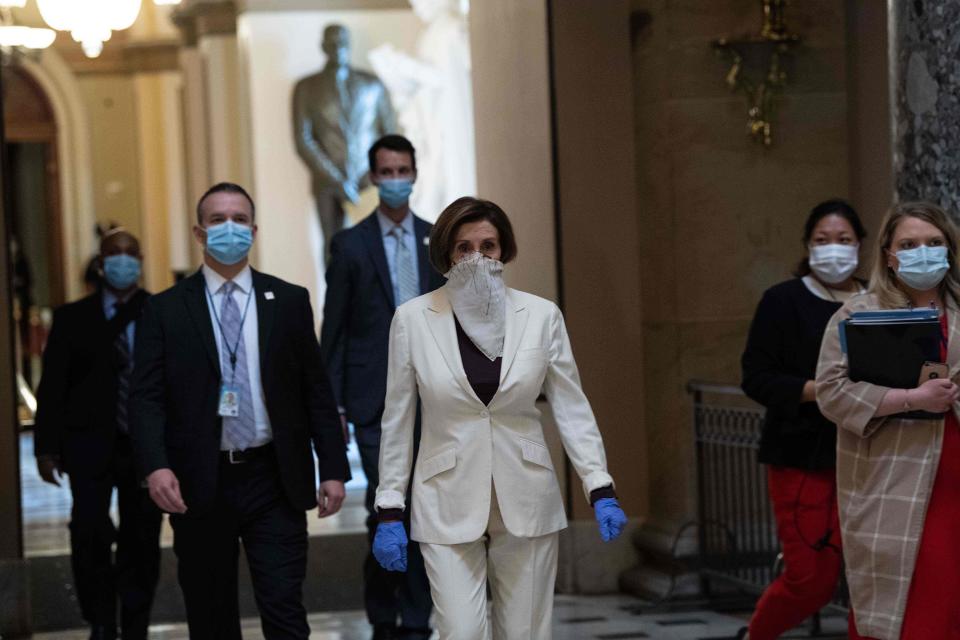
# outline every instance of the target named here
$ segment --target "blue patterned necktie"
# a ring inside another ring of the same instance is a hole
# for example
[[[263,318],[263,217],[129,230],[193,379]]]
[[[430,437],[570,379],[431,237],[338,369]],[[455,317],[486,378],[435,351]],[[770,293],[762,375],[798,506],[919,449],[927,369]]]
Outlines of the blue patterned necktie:
[[[239,412],[237,417],[223,417],[223,443],[226,449],[237,450],[246,450],[254,440],[256,433],[256,425],[253,413],[252,399],[245,346],[241,331],[241,310],[233,295],[238,288],[234,282],[228,281],[220,288],[223,295],[220,315],[222,326],[221,366],[223,380],[237,391]],[[231,363],[230,351],[236,345],[235,369]]]
[[[415,268],[414,257],[411,253],[404,239],[405,231],[401,226],[397,226],[391,231],[396,240],[395,263],[396,275],[396,306],[400,306],[407,301],[419,295],[419,284]]]

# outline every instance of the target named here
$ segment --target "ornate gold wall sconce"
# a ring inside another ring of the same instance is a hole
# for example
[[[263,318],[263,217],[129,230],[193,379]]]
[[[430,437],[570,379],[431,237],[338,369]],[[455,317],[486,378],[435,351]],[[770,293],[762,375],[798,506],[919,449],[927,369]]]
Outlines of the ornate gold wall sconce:
[[[775,115],[778,99],[782,94],[787,82],[784,60],[801,41],[800,36],[790,33],[785,22],[785,7],[787,0],[762,0],[763,20],[760,32],[733,38],[721,37],[713,42],[713,47],[730,65],[725,78],[726,83],[732,92],[741,93],[746,97],[748,109],[747,133],[755,141],[767,146],[772,145],[772,122]]]

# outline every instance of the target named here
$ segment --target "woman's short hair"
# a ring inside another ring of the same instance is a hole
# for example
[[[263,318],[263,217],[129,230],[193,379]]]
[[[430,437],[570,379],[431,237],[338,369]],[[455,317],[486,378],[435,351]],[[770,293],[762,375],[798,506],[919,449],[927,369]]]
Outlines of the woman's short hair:
[[[430,262],[441,273],[446,273],[453,266],[450,256],[454,246],[459,228],[467,223],[487,221],[497,229],[501,251],[500,262],[507,263],[517,256],[517,248],[514,233],[508,217],[498,205],[490,201],[471,197],[461,197],[446,207],[433,226],[430,237]]]
[[[949,269],[938,287],[945,302],[951,297],[955,304],[960,304],[960,265],[958,265],[958,232],[956,226],[944,209],[930,202],[905,202],[894,205],[885,216],[878,236],[870,282],[870,291],[876,295],[883,308],[898,308],[910,306],[910,299],[900,286],[898,277],[887,261],[894,234],[899,224],[906,218],[917,218],[934,226],[943,234],[948,252]]]
[[[802,239],[805,248],[809,246],[815,228],[822,219],[830,215],[836,215],[844,219],[849,223],[859,243],[868,235],[854,207],[844,200],[837,198],[833,198],[822,202],[813,207],[808,216],[804,226],[804,233]],[[794,273],[798,278],[811,274],[811,269],[809,263],[809,258],[806,254],[801,260]]]

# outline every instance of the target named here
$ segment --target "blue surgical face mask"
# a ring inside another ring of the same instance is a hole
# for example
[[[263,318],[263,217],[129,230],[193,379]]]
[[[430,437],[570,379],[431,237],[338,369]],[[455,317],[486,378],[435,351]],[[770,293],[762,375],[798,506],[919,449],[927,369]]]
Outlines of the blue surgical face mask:
[[[103,260],[103,267],[104,277],[109,286],[119,291],[123,291],[134,285],[139,280],[141,273],[141,262],[138,258],[125,254],[106,256]]]
[[[379,181],[378,185],[379,197],[381,201],[391,208],[397,208],[407,203],[412,192],[413,186],[413,182],[412,178],[401,178],[399,179],[384,179]]]
[[[949,269],[948,252],[946,246],[939,246],[929,247],[924,245],[915,248],[897,251],[896,255],[899,265],[897,272],[900,279],[909,287],[918,291],[926,291],[935,288],[942,280]]]
[[[223,223],[211,226],[206,228],[206,252],[218,262],[225,265],[233,265],[246,258],[253,243],[253,231],[251,227],[228,220]]]

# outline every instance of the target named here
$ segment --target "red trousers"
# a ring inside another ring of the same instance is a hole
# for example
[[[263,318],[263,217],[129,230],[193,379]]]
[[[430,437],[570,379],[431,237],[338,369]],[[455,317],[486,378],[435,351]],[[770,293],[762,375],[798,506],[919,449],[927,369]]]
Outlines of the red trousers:
[[[926,515],[915,567],[910,586],[900,640],[960,640],[960,426],[954,413],[950,412],[946,419],[942,451],[932,492]],[[851,618],[848,637],[852,640],[869,640],[857,633]]]
[[[841,566],[840,533],[836,500],[836,480],[834,470],[808,471],[791,468],[769,466],[768,471],[768,489],[773,506],[784,560],[784,569],[780,576],[767,587],[757,604],[749,625],[750,640],[772,640],[803,622],[830,601],[836,589]],[[813,548],[822,540],[829,530],[829,544],[818,549]]]

